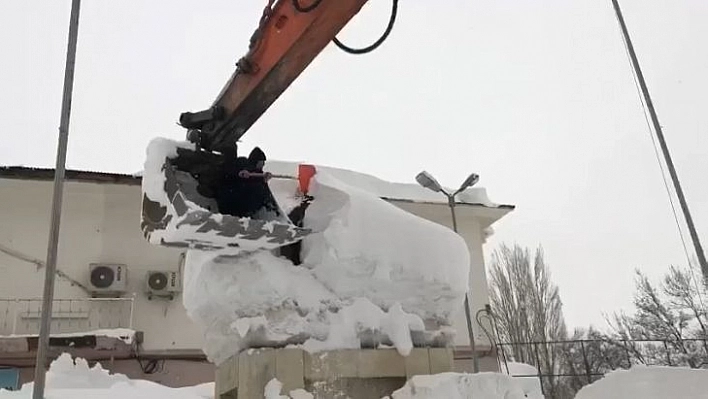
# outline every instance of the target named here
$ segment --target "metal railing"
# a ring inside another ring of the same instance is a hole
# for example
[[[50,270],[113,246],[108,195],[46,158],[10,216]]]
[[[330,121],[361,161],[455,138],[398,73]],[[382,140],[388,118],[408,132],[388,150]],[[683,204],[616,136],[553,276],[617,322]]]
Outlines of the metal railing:
[[[515,377],[538,379],[544,395],[549,398],[571,398],[582,386],[592,383],[613,370],[628,369],[635,365],[656,365],[701,368],[708,368],[708,339],[652,339],[638,340],[616,339],[590,339],[588,340],[546,341],[518,343],[495,343],[497,356],[501,371]],[[510,362],[526,363],[536,369],[536,373],[515,373],[509,367]]]
[[[54,299],[53,304],[51,326],[52,334],[78,333],[104,329],[132,328],[134,302],[134,298],[82,298],[78,299]],[[23,335],[35,335],[39,333],[42,301],[40,297],[30,299],[0,299],[0,336]]]

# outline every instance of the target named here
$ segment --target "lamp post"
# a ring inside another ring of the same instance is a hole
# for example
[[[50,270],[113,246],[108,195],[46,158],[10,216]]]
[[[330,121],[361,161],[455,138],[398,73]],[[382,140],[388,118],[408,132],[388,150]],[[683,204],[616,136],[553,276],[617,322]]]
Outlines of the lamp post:
[[[470,174],[457,190],[451,194],[441,187],[435,178],[426,171],[422,171],[416,177],[416,181],[422,186],[435,192],[439,192],[446,196],[451,212],[453,227],[453,231],[458,232],[455,208],[455,198],[457,194],[474,185],[479,181],[479,175],[474,173]],[[478,374],[479,370],[479,364],[477,356],[470,309],[469,288],[469,282],[468,280],[465,296],[464,306],[471,351],[472,352],[473,372]]]

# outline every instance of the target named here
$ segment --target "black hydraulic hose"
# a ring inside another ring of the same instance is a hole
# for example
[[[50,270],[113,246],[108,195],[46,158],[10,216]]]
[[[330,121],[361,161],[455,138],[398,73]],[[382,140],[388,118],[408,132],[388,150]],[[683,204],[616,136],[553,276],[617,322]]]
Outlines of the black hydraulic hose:
[[[339,48],[348,53],[353,54],[365,54],[370,52],[374,50],[380,46],[387,38],[391,32],[393,28],[397,16],[398,4],[398,0],[392,0],[392,9],[388,25],[382,36],[375,42],[371,45],[364,48],[356,49],[347,46],[340,41],[336,37],[332,40]]]
[[[305,6],[305,7],[301,6],[299,0],[292,0],[293,5],[295,9],[299,12],[306,13],[310,12],[318,7],[322,0],[316,0],[311,4],[309,6]]]

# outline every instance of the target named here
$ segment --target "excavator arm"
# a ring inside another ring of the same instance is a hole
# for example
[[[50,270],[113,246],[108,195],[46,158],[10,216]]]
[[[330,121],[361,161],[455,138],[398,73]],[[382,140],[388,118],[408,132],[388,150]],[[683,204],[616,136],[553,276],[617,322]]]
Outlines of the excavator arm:
[[[237,142],[331,41],[347,52],[361,54],[377,48],[388,36],[395,20],[398,0],[392,0],[392,14],[384,34],[372,45],[362,49],[351,49],[337,40],[336,35],[359,11],[368,0],[268,0],[258,26],[251,38],[248,53],[236,63],[236,69],[209,109],[197,112],[186,112],[180,115],[180,124],[188,130],[187,137],[191,144],[162,140],[152,141],[147,151],[150,157],[143,179],[143,195],[141,228],[149,242],[162,246],[208,250],[254,250],[279,248],[285,253],[297,253],[296,247],[301,239],[313,231],[302,226],[304,211],[314,198],[307,195],[307,182],[314,172],[310,165],[300,165],[298,177],[301,203],[293,209],[282,209],[273,194],[256,157],[264,161],[265,154],[237,158]],[[297,256],[292,256],[293,262],[298,263]]]
[[[360,10],[367,0],[269,0],[259,24],[251,39],[248,53],[237,62],[235,71],[210,108],[204,111],[182,113],[179,124],[188,129],[188,139],[202,149],[209,151],[219,151],[227,147],[234,147],[239,139],[277,99],[328,44],[334,39],[336,35]]]

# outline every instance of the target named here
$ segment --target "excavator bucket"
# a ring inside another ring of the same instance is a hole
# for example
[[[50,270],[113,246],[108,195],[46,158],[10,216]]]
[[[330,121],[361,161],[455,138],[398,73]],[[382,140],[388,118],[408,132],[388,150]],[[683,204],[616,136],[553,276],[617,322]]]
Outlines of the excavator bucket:
[[[204,250],[231,250],[235,252],[277,248],[296,243],[309,234],[310,230],[294,224],[276,201],[266,181],[264,190],[259,190],[264,208],[249,217],[243,217],[220,213],[215,197],[223,158],[218,154],[197,149],[192,144],[159,138],[150,143],[142,181],[143,197],[142,201],[141,228],[146,239],[151,243],[163,246]]]

